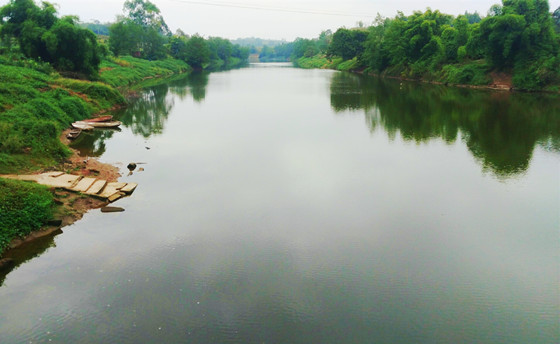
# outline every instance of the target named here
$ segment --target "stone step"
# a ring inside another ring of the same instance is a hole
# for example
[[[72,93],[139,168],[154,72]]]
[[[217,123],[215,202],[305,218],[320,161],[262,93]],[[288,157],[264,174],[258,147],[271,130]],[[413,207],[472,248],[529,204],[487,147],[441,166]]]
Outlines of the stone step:
[[[127,194],[131,194],[135,189],[138,185],[137,183],[126,183],[128,184],[119,190]]]
[[[84,193],[95,183],[96,179],[97,178],[90,178],[86,177],[82,179],[75,185],[75,186],[71,188],[71,190],[79,192],[84,192]]]
[[[97,194],[97,196],[108,199],[115,194],[120,192],[119,190],[126,185],[126,183],[122,183],[112,182],[113,183],[108,183],[105,187],[101,192]]]
[[[60,172],[48,172],[43,174],[31,175],[0,175],[0,178],[5,178],[36,182],[43,185],[56,188],[63,188],[72,191],[79,192],[109,200],[111,202],[132,193],[138,185],[136,183],[114,182],[108,183],[107,181],[89,177],[85,177],[67,174]]]
[[[104,180],[98,180],[93,183],[93,184],[85,193],[89,195],[96,195],[106,186],[107,182]]]
[[[63,174],[63,175],[55,177],[41,175],[41,177],[36,181],[40,184],[45,185],[50,187],[71,189],[82,177],[74,175],[67,174]]]

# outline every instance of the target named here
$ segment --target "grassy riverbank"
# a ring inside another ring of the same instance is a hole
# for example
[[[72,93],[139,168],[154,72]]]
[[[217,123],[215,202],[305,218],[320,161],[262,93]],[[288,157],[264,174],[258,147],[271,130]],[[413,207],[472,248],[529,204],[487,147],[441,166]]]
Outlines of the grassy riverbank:
[[[156,61],[149,61],[128,57],[107,59],[103,61],[98,81],[82,80],[64,78],[47,64],[38,63],[31,60],[2,57],[0,59],[0,174],[30,173],[42,170],[61,169],[64,162],[72,153],[60,140],[61,132],[74,121],[84,119],[110,110],[122,106],[126,103],[123,93],[126,89],[139,85],[146,81],[187,72],[191,69],[185,62],[171,59]],[[40,228],[45,222],[51,219],[55,211],[54,196],[44,188],[24,182],[7,181],[0,179],[0,253],[4,250],[13,238],[20,237]]]
[[[416,79],[424,81],[444,83],[454,85],[488,86],[492,84],[491,69],[488,64],[481,60],[452,64],[445,65],[435,73],[425,73],[420,77],[415,75],[408,69],[401,67],[390,68],[383,72],[384,76],[408,79]],[[341,58],[337,57],[330,59],[323,55],[317,55],[312,57],[302,57],[294,61],[294,65],[299,68],[312,69],[316,68],[321,69],[330,69],[342,71],[369,71],[357,58],[345,61]]]

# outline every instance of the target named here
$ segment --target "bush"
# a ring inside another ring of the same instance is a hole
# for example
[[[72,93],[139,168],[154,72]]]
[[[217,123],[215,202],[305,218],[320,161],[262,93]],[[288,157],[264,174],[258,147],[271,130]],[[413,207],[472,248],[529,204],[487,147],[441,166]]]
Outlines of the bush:
[[[5,249],[12,239],[26,235],[33,231],[38,229],[47,221],[52,219],[54,206],[53,197],[46,187],[39,185],[23,182],[0,179],[0,215],[0,250]]]
[[[491,81],[488,75],[489,67],[485,62],[475,61],[471,63],[447,65],[443,66],[441,77],[442,81],[453,84],[484,85],[488,85]]]

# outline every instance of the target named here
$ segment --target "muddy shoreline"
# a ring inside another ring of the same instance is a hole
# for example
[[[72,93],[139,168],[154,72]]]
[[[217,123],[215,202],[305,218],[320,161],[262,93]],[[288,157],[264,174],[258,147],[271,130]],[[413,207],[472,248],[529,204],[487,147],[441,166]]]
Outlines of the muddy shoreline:
[[[86,197],[79,193],[54,188],[50,190],[53,195],[56,206],[54,224],[46,224],[39,229],[30,233],[25,237],[13,239],[8,246],[0,256],[0,270],[9,267],[18,254],[19,249],[30,244],[38,239],[56,235],[62,233],[62,228],[70,225],[78,221],[89,211],[107,206],[110,202],[89,196]],[[88,176],[103,179],[109,182],[116,182],[121,175],[118,167],[105,163],[101,163],[95,158],[80,156],[77,150],[70,148],[73,154],[57,167],[51,170],[67,171],[71,174],[87,177]],[[68,147],[71,141],[66,136],[70,129],[64,130],[60,137],[61,142]],[[42,170],[37,173],[48,172],[47,170]]]

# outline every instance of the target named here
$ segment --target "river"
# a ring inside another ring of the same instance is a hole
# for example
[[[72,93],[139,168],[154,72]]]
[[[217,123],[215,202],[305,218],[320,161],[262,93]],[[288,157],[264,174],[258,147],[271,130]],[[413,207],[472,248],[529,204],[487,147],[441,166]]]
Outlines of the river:
[[[126,209],[123,213],[105,214],[96,209],[59,235],[41,240],[26,248],[17,268],[0,279],[0,343],[309,343],[559,343],[560,332],[560,102],[557,96],[463,89],[388,80],[324,70],[301,70],[282,64],[256,64],[244,69],[208,74],[197,74],[147,89],[129,108],[116,115],[124,124],[121,132],[105,131],[81,137],[74,145],[84,154],[121,167],[122,181],[139,183],[133,195],[114,203]],[[130,176],[125,166],[130,162],[142,163]]]

